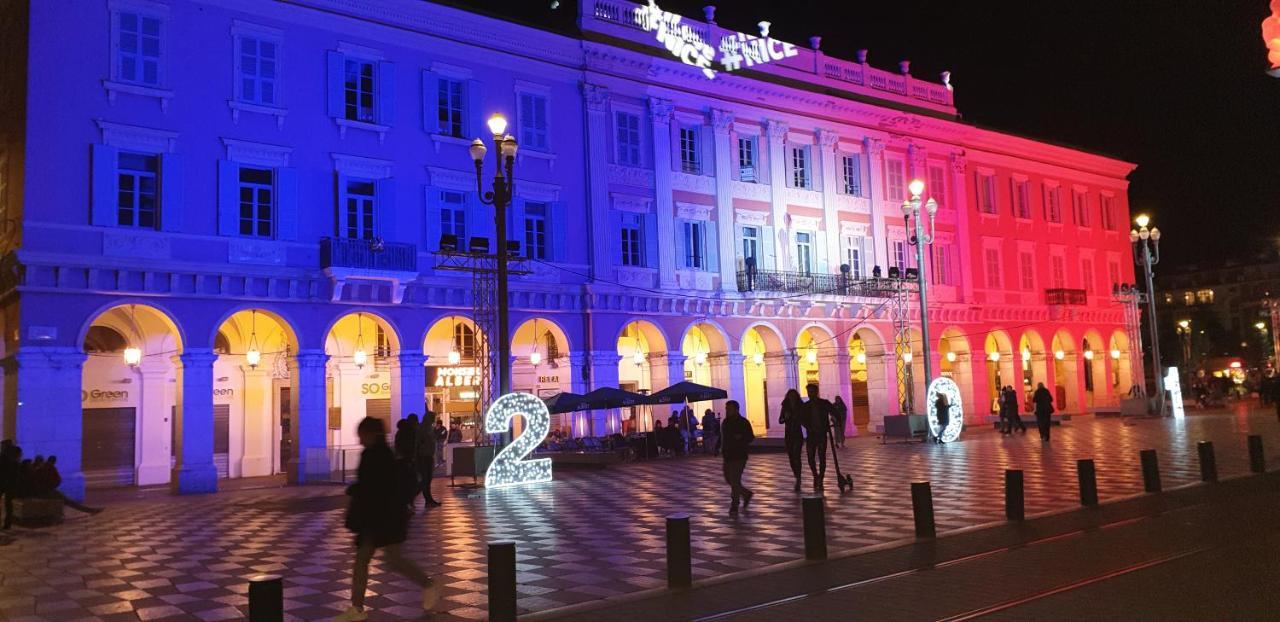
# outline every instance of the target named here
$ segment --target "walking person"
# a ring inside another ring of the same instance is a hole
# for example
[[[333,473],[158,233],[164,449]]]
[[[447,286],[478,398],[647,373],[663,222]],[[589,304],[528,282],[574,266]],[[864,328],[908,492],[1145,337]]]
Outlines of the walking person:
[[[437,462],[436,457],[437,440],[436,429],[432,423],[436,416],[433,412],[427,411],[422,422],[416,433],[416,448],[414,462],[419,482],[420,492],[424,500],[424,509],[441,505],[432,495],[431,486]],[[416,494],[411,502],[411,506],[416,502]]]
[[[1041,438],[1043,442],[1049,442],[1050,438],[1050,434],[1051,416],[1054,411],[1053,404],[1053,397],[1043,383],[1039,383],[1033,395],[1035,415]]]
[[[740,498],[744,510],[749,504],[755,493],[743,485],[742,479],[748,458],[748,447],[755,439],[751,424],[740,414],[739,403],[735,400],[728,400],[725,405],[726,413],[722,428],[724,436],[724,457],[723,470],[726,481],[730,485],[731,499],[730,514],[738,514]]]
[[[809,466],[814,478],[814,491],[821,491],[824,487],[826,464],[826,453],[833,409],[832,404],[819,396],[817,384],[809,384],[806,389],[809,399],[805,402],[806,446]]]
[[[804,444],[803,430],[804,424],[804,404],[798,391],[790,388],[785,395],[781,405],[779,421],[784,427],[784,441],[791,468],[795,478],[794,490],[798,493],[801,489],[802,455]]]
[[[440,594],[438,585],[413,562],[402,555],[401,544],[407,539],[408,516],[393,453],[386,443],[386,431],[382,420],[366,416],[357,426],[359,441],[363,447],[355,483],[347,489],[350,500],[345,522],[346,527],[355,534],[355,557],[352,578],[351,607],[335,618],[335,622],[359,622],[367,619],[364,604],[370,565],[374,552],[381,548],[383,560],[389,568],[422,588],[422,609],[429,610],[438,602]]]
[[[940,444],[944,442],[943,438],[946,430],[950,422],[950,412],[951,406],[945,394],[938,392],[934,405],[935,407],[938,431],[934,438],[935,442]]]
[[[833,410],[833,418],[835,437],[835,443],[836,447],[844,447],[845,440],[846,420],[848,413],[848,409],[841,396],[837,395],[832,402]]]
[[[448,431],[440,418],[437,418],[434,425],[435,451],[436,465],[440,466],[445,463],[444,446],[448,436]]]
[[[1007,413],[1007,431],[1011,435],[1015,425],[1024,435],[1026,431],[1026,427],[1021,418],[1021,410],[1016,392],[1011,385],[1006,385],[1002,393],[1003,408]]]

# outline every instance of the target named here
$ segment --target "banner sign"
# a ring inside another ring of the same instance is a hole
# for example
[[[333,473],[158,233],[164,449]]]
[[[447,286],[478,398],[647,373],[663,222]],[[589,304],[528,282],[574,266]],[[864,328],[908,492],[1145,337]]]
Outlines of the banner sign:
[[[761,36],[757,37],[738,32],[729,33],[721,38],[715,48],[693,27],[683,22],[684,16],[662,10],[654,0],[650,0],[649,4],[635,9],[634,19],[636,24],[645,31],[655,33],[657,41],[674,56],[685,64],[700,68],[705,76],[712,80],[717,73],[713,66],[717,49],[720,54],[719,65],[723,71],[736,71],[744,65],[751,67],[796,56],[799,52],[793,44],[779,41],[769,37],[770,22],[760,21]]]

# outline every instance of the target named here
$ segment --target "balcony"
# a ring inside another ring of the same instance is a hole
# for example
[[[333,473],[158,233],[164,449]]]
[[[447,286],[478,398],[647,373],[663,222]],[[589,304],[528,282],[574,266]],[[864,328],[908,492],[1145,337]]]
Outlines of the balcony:
[[[915,290],[915,282],[906,280],[877,278],[858,280],[839,274],[823,274],[759,270],[751,272],[740,270],[737,274],[738,292],[757,292],[822,295],[873,298],[886,298],[903,291],[910,292]]]
[[[1055,288],[1055,289],[1045,289],[1045,304],[1049,305],[1064,306],[1085,306],[1087,303],[1087,290],[1079,289]]]
[[[401,302],[406,285],[418,276],[417,248],[415,244],[385,242],[380,239],[371,240],[340,238],[322,238],[320,242],[320,264],[325,273],[333,282],[332,300],[337,301],[342,300],[346,286],[351,281],[382,281],[390,285],[390,300],[395,303]]]

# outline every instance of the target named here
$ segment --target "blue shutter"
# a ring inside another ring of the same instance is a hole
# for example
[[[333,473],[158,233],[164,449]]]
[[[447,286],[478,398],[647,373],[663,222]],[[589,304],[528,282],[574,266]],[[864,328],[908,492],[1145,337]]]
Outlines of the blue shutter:
[[[375,181],[375,234],[380,237],[386,237],[398,229],[394,224],[398,211],[395,204],[394,180],[389,178]]]
[[[91,224],[101,226],[118,226],[118,180],[117,171],[118,149],[104,145],[94,144],[91,149]]]
[[[278,168],[275,173],[276,185],[276,239],[281,240],[298,240],[298,216],[297,211],[298,195],[297,171],[293,168]]]
[[[815,272],[819,274],[830,274],[831,272],[827,253],[828,251],[827,246],[828,242],[826,232],[819,231],[814,234],[815,238],[815,251],[817,256],[815,263]]]
[[[239,166],[236,162],[225,160],[218,160],[218,187],[217,204],[218,234],[224,236],[235,236],[239,234],[238,222],[239,216],[239,186],[238,182]]]
[[[482,92],[480,80],[469,80],[465,82],[467,90],[465,96],[466,117],[463,124],[464,138],[467,134],[469,128],[471,137],[488,136],[486,127],[482,104]],[[515,127],[509,127],[508,132],[515,132]]]
[[[767,270],[776,270],[776,250],[777,232],[775,227],[769,226],[762,227],[761,244],[761,256],[758,269]]]
[[[644,215],[643,221],[644,227],[643,232],[644,240],[644,265],[651,268],[658,268],[659,264],[658,235],[656,227],[656,215],[651,213]]]
[[[676,219],[674,228],[676,249],[675,256],[675,267],[677,270],[685,268],[687,264],[687,256],[688,254],[686,240],[685,221],[680,219]]]
[[[719,263],[718,232],[718,223],[714,221],[708,221],[704,223],[705,263],[703,269],[708,272],[718,273],[720,268]]]
[[[612,266],[623,266],[621,237],[623,213],[612,209],[608,211],[609,233],[605,240],[595,240],[594,244],[605,244],[607,249],[606,254],[609,259],[608,265],[594,267],[596,274],[610,274]],[[589,251],[590,255],[594,256],[594,251]]]
[[[395,121],[396,99],[395,78],[395,62],[382,61],[377,64],[377,115],[378,123],[385,125],[393,125]]]
[[[181,156],[177,154],[162,154],[160,158],[160,171],[161,175],[160,192],[160,228],[164,231],[176,232],[184,230],[183,173]]]
[[[552,260],[561,261],[568,261],[568,241],[566,233],[569,227],[567,216],[567,207],[565,201],[556,201],[549,204],[548,225],[548,232],[549,256]]]
[[[506,235],[508,240],[518,241],[520,249],[520,256],[525,257],[529,257],[529,251],[526,245],[525,230],[525,207],[528,201],[523,199],[518,199],[512,201],[508,207],[507,212],[507,228]],[[495,245],[494,249],[496,252],[497,248]]]
[[[441,210],[439,190],[428,186],[426,190],[425,203],[426,239],[423,247],[430,250],[438,250],[440,237],[442,232],[441,223]]]
[[[423,130],[429,133],[439,133],[438,100],[438,79],[436,74],[424,70],[421,75],[422,79],[421,85],[422,97],[422,114]],[[438,239],[428,241],[433,245],[437,243]],[[434,200],[428,203],[433,204]]]
[[[341,52],[333,51],[327,51],[327,112],[330,117],[339,118],[345,117],[344,81],[345,67],[345,57]]]

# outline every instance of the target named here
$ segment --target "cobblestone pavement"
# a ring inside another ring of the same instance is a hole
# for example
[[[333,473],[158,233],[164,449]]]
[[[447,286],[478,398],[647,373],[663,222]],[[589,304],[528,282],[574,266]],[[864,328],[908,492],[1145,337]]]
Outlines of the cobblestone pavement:
[[[665,584],[664,516],[678,511],[692,514],[695,580],[797,559],[803,551],[798,498],[784,453],[765,453],[751,457],[745,480],[758,493],[749,510],[734,518],[727,514],[728,499],[718,460],[702,456],[617,466],[597,471],[559,471],[553,483],[517,489],[468,491],[437,480],[436,494],[446,505],[414,516],[406,550],[444,583],[444,600],[431,620],[483,619],[486,600],[485,543],[497,540],[517,541],[521,611],[541,611]],[[345,498],[336,486],[229,491],[207,496],[125,499],[117,492],[107,512],[91,517],[72,516],[61,526],[38,530],[19,529],[0,540],[0,619],[179,619],[222,620],[243,616],[248,576],[266,571],[286,576],[286,613],[296,619],[328,619],[346,606],[352,541],[341,525]],[[1213,440],[1222,476],[1247,473],[1246,434],[1261,434],[1274,448],[1280,427],[1272,414],[1237,412],[1192,414],[1182,421],[1078,418],[1055,429],[1052,443],[1042,444],[1033,432],[1007,439],[986,429],[973,429],[953,445],[882,444],[871,436],[850,441],[840,454],[842,467],[854,476],[855,492],[839,496],[829,473],[827,511],[832,550],[851,549],[893,541],[913,534],[908,484],[930,479],[940,532],[1003,519],[1003,468],[1025,470],[1028,514],[1077,506],[1075,459],[1095,458],[1102,501],[1142,492],[1138,450],[1157,448],[1165,487],[1199,481],[1196,440]],[[368,602],[372,619],[416,619],[417,590],[397,576],[383,572],[376,559]]]

